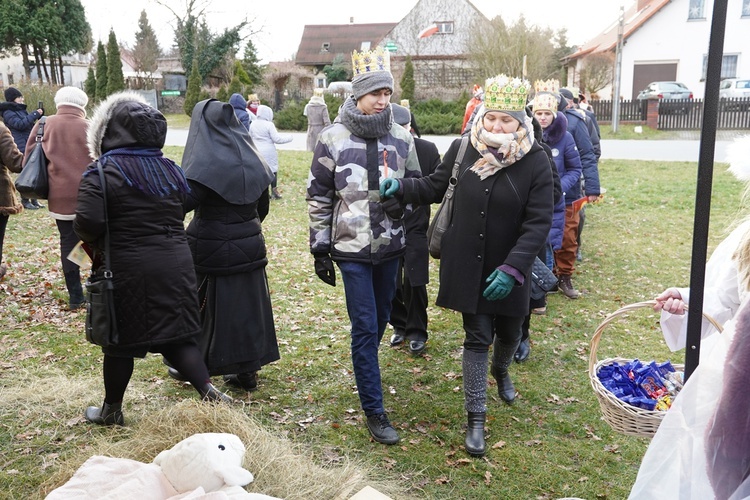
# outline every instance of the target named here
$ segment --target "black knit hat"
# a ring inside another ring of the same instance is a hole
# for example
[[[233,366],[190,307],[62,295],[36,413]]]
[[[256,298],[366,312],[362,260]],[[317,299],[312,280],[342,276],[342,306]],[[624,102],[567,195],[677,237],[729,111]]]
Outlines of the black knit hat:
[[[14,87],[9,87],[4,91],[4,95],[7,102],[11,102],[15,101],[18,97],[22,97],[23,94],[16,88]]]

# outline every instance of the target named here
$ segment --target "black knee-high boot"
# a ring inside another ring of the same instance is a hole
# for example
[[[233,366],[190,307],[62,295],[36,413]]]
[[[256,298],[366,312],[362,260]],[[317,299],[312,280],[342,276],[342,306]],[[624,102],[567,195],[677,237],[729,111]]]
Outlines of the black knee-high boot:
[[[496,336],[494,343],[491,370],[492,375],[497,382],[499,397],[508,404],[512,404],[515,398],[516,391],[512,381],[509,375],[508,370],[518,346],[518,342],[515,342],[511,345],[502,344]]]

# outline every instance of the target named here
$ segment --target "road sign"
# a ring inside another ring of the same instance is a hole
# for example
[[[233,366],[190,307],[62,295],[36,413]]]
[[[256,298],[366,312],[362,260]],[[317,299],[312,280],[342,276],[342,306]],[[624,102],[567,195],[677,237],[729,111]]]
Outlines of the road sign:
[[[385,49],[389,51],[390,52],[395,52],[398,50],[397,46],[395,42],[390,41],[385,44]]]
[[[160,92],[161,96],[179,96],[181,92],[178,90],[164,90]]]

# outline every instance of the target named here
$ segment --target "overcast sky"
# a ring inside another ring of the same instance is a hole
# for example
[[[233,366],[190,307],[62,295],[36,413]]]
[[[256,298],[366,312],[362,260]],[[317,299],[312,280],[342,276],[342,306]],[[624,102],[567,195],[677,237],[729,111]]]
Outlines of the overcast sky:
[[[348,24],[353,17],[355,23],[399,22],[417,4],[417,0],[380,0],[373,2],[358,0],[253,0],[249,1],[225,0],[197,0],[200,5],[210,4],[207,9],[207,19],[210,27],[216,32],[237,24],[243,19],[250,21],[254,31],[260,31],[252,37],[261,62],[290,60],[300,44],[304,24]],[[514,22],[522,12],[528,23],[555,29],[564,27],[568,29],[568,39],[572,45],[582,44],[602,31],[617,20],[621,6],[630,7],[634,0],[580,0],[566,3],[553,0],[472,0],[473,4],[489,19],[501,14],[507,22]],[[106,42],[110,28],[114,28],[118,41],[133,46],[140,11],[146,9],[150,24],[155,29],[163,49],[173,45],[174,16],[164,7],[151,0],[82,0],[95,40]],[[163,0],[182,15],[187,0]]]

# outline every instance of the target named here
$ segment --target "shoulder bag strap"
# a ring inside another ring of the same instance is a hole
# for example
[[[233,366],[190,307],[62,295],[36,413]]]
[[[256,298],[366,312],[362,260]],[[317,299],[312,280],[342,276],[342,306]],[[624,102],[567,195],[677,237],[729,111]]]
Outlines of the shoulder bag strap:
[[[105,227],[105,238],[104,261],[105,265],[104,276],[107,280],[112,278],[112,273],[110,263],[110,238],[107,205],[107,194],[105,178],[101,164],[98,160],[96,163],[101,185],[103,200]]]
[[[460,165],[463,159],[468,146],[469,137],[464,135],[461,139],[461,143],[457,154],[454,163],[451,176],[449,180],[448,187],[444,195],[444,198],[451,199],[458,181]]]
[[[46,116],[44,116],[39,119],[39,127],[38,125],[35,141],[37,143],[41,143],[43,138],[44,133],[44,129],[46,121]]]

